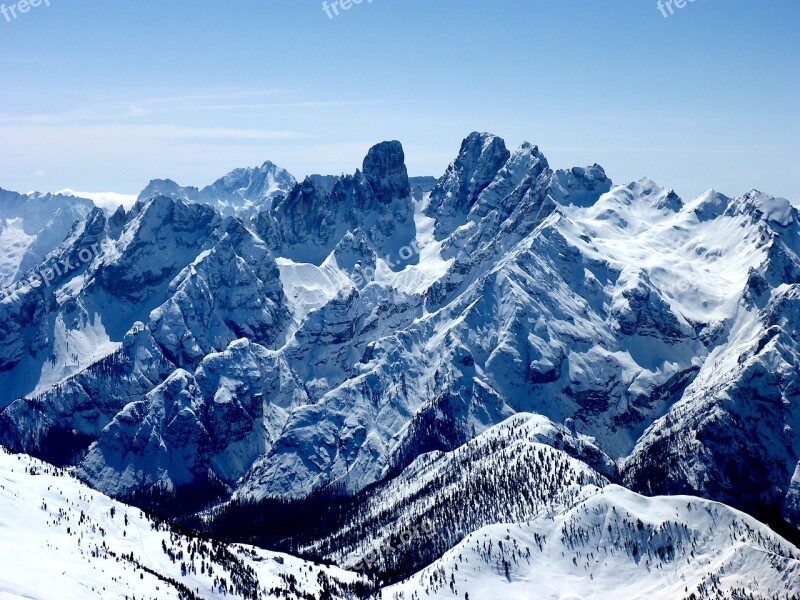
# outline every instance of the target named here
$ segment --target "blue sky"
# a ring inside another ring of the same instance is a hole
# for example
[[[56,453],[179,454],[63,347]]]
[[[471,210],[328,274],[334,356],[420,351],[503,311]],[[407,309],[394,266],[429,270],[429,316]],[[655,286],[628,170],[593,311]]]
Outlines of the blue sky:
[[[330,20],[318,0],[92,2],[81,0],[51,0],[8,21],[0,15],[0,187],[22,191],[63,189],[136,193],[153,177],[169,177],[185,185],[205,185],[231,169],[272,160],[298,175],[353,172],[370,145],[385,139],[401,139],[412,175],[440,175],[455,155],[462,138],[473,130],[494,131],[513,147],[526,140],[539,145],[554,168],[600,163],[618,184],[647,176],[689,198],[710,187],[735,196],[753,187],[798,201],[800,186],[800,0],[696,0],[664,18],[653,0],[457,0],[367,0]]]

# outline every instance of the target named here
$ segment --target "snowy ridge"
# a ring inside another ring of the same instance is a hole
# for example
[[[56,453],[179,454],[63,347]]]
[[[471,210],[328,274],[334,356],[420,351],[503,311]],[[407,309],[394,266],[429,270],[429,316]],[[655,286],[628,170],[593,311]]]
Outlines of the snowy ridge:
[[[315,526],[331,533],[296,543],[304,533],[282,545],[291,551],[317,557],[397,583],[383,590],[382,598],[452,597],[487,598],[584,598],[640,598],[643,593],[658,598],[796,598],[800,592],[800,551],[755,519],[728,506],[688,495],[647,498],[615,485],[583,462],[569,456],[567,452],[603,466],[604,460],[588,438],[577,438],[539,415],[515,415],[452,452],[423,454],[395,478],[371,488],[327,514],[327,520]],[[269,512],[269,507],[247,506],[248,513]],[[213,524],[212,513],[203,517]]]
[[[414,567],[430,563],[469,533],[486,524],[531,518],[537,515],[555,513],[609,483],[605,477],[581,461],[571,458],[562,448],[596,464],[599,469],[613,468],[611,461],[602,455],[588,438],[574,438],[566,429],[554,425],[539,415],[519,414],[485,432],[465,445],[449,453],[434,452],[420,456],[397,477],[362,494],[352,513],[343,520],[347,523],[325,538],[296,548],[303,554],[318,555],[348,568],[358,568],[385,573],[407,572]],[[436,535],[414,536],[405,544],[397,544],[403,535],[421,527]],[[370,559],[376,549],[393,543],[399,546],[399,550]]]
[[[532,591],[543,600],[574,598],[602,600],[606,598],[707,599],[717,598],[784,599],[800,597],[800,552],[764,526],[745,514],[723,505],[688,496],[646,498],[613,484],[559,514],[533,519],[527,522],[489,525],[471,534],[438,561],[402,583],[383,589],[382,597],[387,600],[464,597],[474,600],[500,597],[510,600],[530,598]]]

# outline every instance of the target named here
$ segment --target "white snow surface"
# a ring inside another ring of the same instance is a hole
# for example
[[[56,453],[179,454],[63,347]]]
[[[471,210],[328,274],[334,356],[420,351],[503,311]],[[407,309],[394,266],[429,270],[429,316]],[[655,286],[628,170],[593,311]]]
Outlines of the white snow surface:
[[[409,600],[413,598],[452,598],[522,600],[594,600],[647,598],[669,600],[688,598],[693,593],[700,598],[789,598],[800,594],[800,552],[759,522],[731,507],[689,496],[645,497],[613,484],[557,515],[544,517],[523,523],[493,524],[474,532],[430,566],[405,581],[383,590],[383,600]]]
[[[375,283],[387,286],[405,294],[423,294],[434,282],[439,280],[453,263],[453,259],[443,259],[442,254],[442,242],[435,239],[434,235],[435,219],[424,215],[430,198],[430,193],[425,193],[421,199],[414,201],[415,212],[414,217],[416,229],[416,238],[413,250],[419,254],[419,263],[409,265],[399,272],[393,271],[387,264],[385,260],[380,260],[376,269]],[[396,262],[398,257],[386,257]]]
[[[644,497],[619,486],[586,484],[582,489],[561,496],[544,510],[534,509],[527,521],[491,524],[472,531],[434,563],[404,581],[384,589],[380,596],[387,600],[420,598],[521,599],[660,599],[738,597],[746,590],[750,598],[787,598],[800,593],[800,551],[748,515],[722,504],[690,496]],[[295,577],[298,591],[320,597],[320,577],[334,583],[334,598],[344,597],[341,586],[357,582],[359,574],[244,545],[214,545],[202,539],[177,534],[138,511],[91,489],[67,472],[27,456],[9,454],[0,446],[0,599],[70,600],[139,598],[166,599],[180,598],[176,585],[183,585],[203,599],[242,598],[240,590],[222,592],[218,577],[230,583],[243,573],[251,575],[262,598],[274,589],[287,590],[287,578]],[[432,490],[434,496],[420,496],[416,505],[407,502],[440,476],[455,476],[465,468],[459,455],[469,456],[468,449],[424,457],[413,463],[399,480],[375,499],[374,505],[388,515],[396,508],[405,521],[420,509],[453,494],[455,488]],[[517,415],[479,436],[469,445],[491,447],[505,436],[552,440],[558,429],[538,415]],[[530,449],[533,455],[545,453],[554,471],[539,478],[552,480],[566,464],[590,478],[592,470],[554,448],[534,442]],[[481,472],[495,460],[526,460],[517,440],[498,456],[487,456],[474,473]],[[441,537],[441,527],[455,525],[438,522],[428,536]],[[372,544],[379,544],[383,533],[379,528]],[[211,551],[228,559],[208,558]],[[196,567],[183,573],[181,563]],[[493,486],[489,468],[485,482]],[[491,498],[474,496],[475,503]],[[190,561],[193,548],[198,557]],[[286,598],[299,597],[288,591]]]
[[[359,576],[337,568],[318,565],[291,556],[240,545],[226,547],[239,562],[229,568],[221,561],[210,559],[207,551],[213,547],[206,541],[177,534],[164,525],[158,525],[139,510],[117,502],[89,488],[66,472],[24,455],[10,455],[0,446],[0,600],[87,600],[92,598],[111,600],[131,598],[161,600],[181,598],[178,591],[167,579],[178,582],[207,600],[242,598],[240,593],[223,592],[215,578],[222,577],[230,584],[233,580],[231,570],[252,569],[257,578],[260,597],[268,597],[267,590],[288,588],[282,577],[295,577],[302,591],[318,596],[321,590],[318,578],[320,573],[341,583],[353,583]],[[197,549],[196,572],[181,573],[181,562],[191,564],[189,546]],[[173,561],[164,549],[176,554],[183,551],[184,557]]]
[[[36,235],[26,233],[23,226],[22,218],[17,217],[3,220],[0,224],[0,247],[3,251],[0,266],[0,287],[8,284],[14,280],[17,274],[24,255],[36,239]]]
[[[92,204],[88,199],[59,194],[46,194],[35,192],[28,194],[20,194],[0,189],[0,299],[3,295],[2,289],[21,279],[29,269],[35,267],[66,238],[74,224],[87,216],[92,208]]]

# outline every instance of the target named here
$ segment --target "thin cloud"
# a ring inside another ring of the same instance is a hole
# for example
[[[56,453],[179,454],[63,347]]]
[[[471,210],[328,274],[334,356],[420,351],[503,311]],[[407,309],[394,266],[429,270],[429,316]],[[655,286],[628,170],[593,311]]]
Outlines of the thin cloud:
[[[208,93],[173,95],[152,97],[138,100],[135,103],[150,103],[155,104],[164,103],[171,104],[179,102],[217,101],[229,101],[231,100],[287,94],[287,90],[279,89],[236,89]]]
[[[380,104],[378,101],[371,101],[355,100],[353,101],[310,101],[271,103],[237,104],[204,105],[180,107],[183,110],[208,110],[221,109],[225,110],[246,109],[262,109],[285,108],[309,108],[342,107],[372,105]]]
[[[294,131],[211,127],[190,127],[173,125],[139,124],[104,124],[66,125],[59,128],[61,135],[69,135],[80,139],[97,138],[119,141],[123,139],[139,138],[169,140],[292,140],[310,138],[308,134]],[[15,132],[18,136],[32,130],[40,129],[39,125],[46,125],[47,123],[35,122],[25,126],[13,126],[0,128],[9,139]]]
[[[21,125],[60,125],[64,126],[77,123],[127,123],[138,120],[144,122],[159,114],[167,114],[190,110],[257,110],[280,109],[311,109],[335,107],[352,107],[379,104],[374,100],[329,100],[269,102],[246,102],[232,103],[231,100],[259,97],[278,94],[278,91],[241,91],[215,94],[204,94],[158,97],[86,106],[58,113],[44,114],[20,114],[0,113],[0,124]],[[206,101],[202,104],[195,104],[199,101]]]
[[[109,211],[115,211],[121,204],[126,210],[134,205],[137,199],[137,195],[131,194],[124,194],[113,192],[81,192],[70,189],[64,189],[55,193],[62,195],[71,196],[91,200],[97,207]]]
[[[110,128],[123,133],[130,131],[137,135],[177,140],[184,139],[246,140],[283,140],[309,138],[307,134],[291,131],[260,130],[252,129],[191,127],[164,125],[126,125],[124,126],[114,126]]]
[[[714,148],[649,148],[645,147],[629,148],[598,148],[582,147],[562,148],[558,147],[552,148],[543,148],[543,151],[551,153],[558,152],[591,152],[598,153],[611,152],[634,153],[691,153],[714,154],[750,154],[755,152],[760,153],[783,153],[787,151],[787,148],[736,147]]]

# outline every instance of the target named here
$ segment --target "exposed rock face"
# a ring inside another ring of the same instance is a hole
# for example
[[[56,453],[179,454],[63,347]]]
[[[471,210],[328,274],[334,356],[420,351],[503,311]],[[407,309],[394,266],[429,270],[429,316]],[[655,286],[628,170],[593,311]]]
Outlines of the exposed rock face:
[[[260,215],[258,225],[259,234],[272,245],[276,253],[296,261],[320,265],[347,233],[360,228],[375,252],[381,256],[396,255],[403,246],[413,243],[415,236],[414,210],[402,146],[397,142],[385,142],[372,147],[364,160],[363,170],[338,179],[329,192],[314,178],[308,178],[277,203],[273,211]]]
[[[129,404],[144,400],[179,368],[185,381],[191,374],[205,358],[226,350],[239,338],[248,337],[265,350],[282,342],[290,317],[276,263],[263,243],[235,219],[222,220],[211,208],[161,196],[137,203],[128,215],[108,221],[98,209],[52,258],[52,263],[75,264],[75,269],[56,276],[49,286],[32,287],[0,304],[0,309],[11,317],[2,321],[15,345],[3,347],[3,383],[11,392],[7,410],[0,415],[0,440],[9,447],[38,454],[62,465],[79,461],[91,443],[113,439],[118,448],[122,439],[101,436]],[[91,246],[101,250],[90,262],[79,262],[75,257]],[[36,326],[24,328],[25,314],[37,315]],[[38,382],[25,375],[31,371],[41,374]],[[113,451],[107,447],[102,455],[112,460]],[[121,485],[114,489],[120,493],[133,491]],[[64,381],[45,386],[47,379]]]
[[[141,495],[151,491],[172,492],[186,488],[203,496],[229,493],[233,485],[272,444],[285,425],[291,409],[309,400],[280,356],[244,339],[231,344],[224,353],[208,355],[193,374],[180,368],[140,400],[127,405],[105,428],[78,466],[78,475],[116,495]]]
[[[410,196],[410,185],[402,145],[397,141],[380,143],[370,149],[363,162],[363,172],[373,189],[378,202],[391,203],[395,198],[404,199]]]
[[[586,168],[574,167],[568,170],[557,170],[554,174],[554,180],[550,192],[554,200],[564,205],[592,206],[601,195],[611,190],[612,183],[601,166],[595,164]]]
[[[436,219],[436,237],[441,240],[463,223],[465,217],[477,200],[479,195],[494,179],[498,172],[509,158],[510,154],[501,138],[490,134],[474,132],[463,141],[457,157],[431,192],[430,202],[426,214]]]
[[[172,362],[183,367],[193,367],[208,354],[224,350],[231,343],[240,338],[246,338],[270,348],[280,341],[289,317],[277,266],[263,243],[256,239],[236,220],[230,220],[224,225],[218,241],[182,271],[170,284],[171,297],[150,314],[149,328]]]

